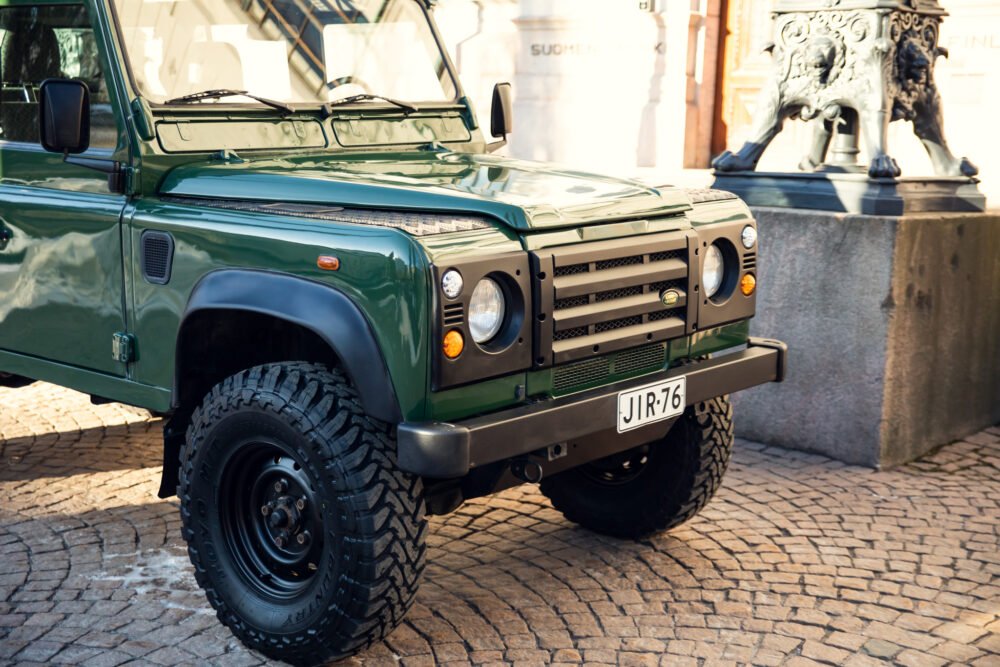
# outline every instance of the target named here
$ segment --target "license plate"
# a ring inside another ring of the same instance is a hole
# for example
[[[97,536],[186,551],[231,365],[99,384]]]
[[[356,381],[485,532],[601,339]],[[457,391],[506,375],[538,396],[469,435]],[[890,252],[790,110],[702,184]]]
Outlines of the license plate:
[[[617,431],[621,433],[681,415],[685,408],[686,377],[680,377],[620,393],[618,397],[618,408]]]

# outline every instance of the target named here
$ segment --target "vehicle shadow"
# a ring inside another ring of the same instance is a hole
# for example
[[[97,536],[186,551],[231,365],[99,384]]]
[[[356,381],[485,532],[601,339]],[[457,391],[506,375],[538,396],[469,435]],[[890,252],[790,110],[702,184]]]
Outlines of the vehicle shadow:
[[[60,478],[92,473],[162,467],[162,421],[158,419],[145,420],[71,430],[57,430],[35,434],[20,435],[0,441],[0,481],[25,481],[46,478]]]

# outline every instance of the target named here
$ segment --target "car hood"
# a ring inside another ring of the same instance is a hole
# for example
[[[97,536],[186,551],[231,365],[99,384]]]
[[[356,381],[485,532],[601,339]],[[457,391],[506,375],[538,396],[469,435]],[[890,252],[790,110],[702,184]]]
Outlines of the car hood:
[[[159,192],[164,195],[214,199],[307,203],[350,207],[471,213],[493,217],[518,230],[544,229],[618,220],[675,215],[692,208],[685,192],[671,188],[651,188],[634,181],[573,171],[551,165],[514,160],[490,155],[421,152],[348,157],[336,156],[242,160],[234,159],[203,162],[174,168],[164,179]]]

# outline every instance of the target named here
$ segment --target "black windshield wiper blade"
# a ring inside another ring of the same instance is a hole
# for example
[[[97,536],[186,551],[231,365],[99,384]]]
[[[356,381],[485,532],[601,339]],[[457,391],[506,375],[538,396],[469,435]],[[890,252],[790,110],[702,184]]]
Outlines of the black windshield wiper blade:
[[[190,94],[175,98],[166,101],[165,104],[169,105],[178,104],[189,104],[205,100],[218,99],[225,97],[236,96],[240,96],[249,98],[283,112],[287,114],[292,114],[295,110],[290,106],[282,102],[251,94],[247,91],[243,90],[227,89],[213,89]]]
[[[383,101],[400,108],[408,115],[419,111],[418,107],[410,103],[380,95],[367,93],[362,93],[327,103],[326,107],[332,109],[333,107],[350,104],[363,101]]]

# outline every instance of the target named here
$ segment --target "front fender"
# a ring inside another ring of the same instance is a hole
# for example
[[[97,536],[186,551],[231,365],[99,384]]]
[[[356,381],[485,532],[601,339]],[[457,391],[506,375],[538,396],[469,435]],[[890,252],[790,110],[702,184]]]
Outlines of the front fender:
[[[181,332],[191,316],[204,311],[241,311],[270,316],[303,327],[320,337],[334,352],[359,393],[366,413],[375,418],[394,425],[403,420],[397,395],[385,360],[368,319],[355,303],[343,293],[332,286],[288,274],[258,270],[236,269],[221,269],[205,275],[195,286],[181,320]],[[174,385],[174,400],[177,405],[180,369],[183,359],[178,348]]]

